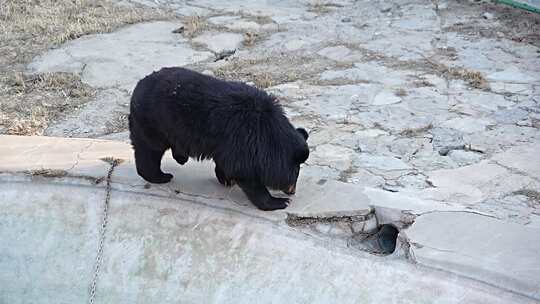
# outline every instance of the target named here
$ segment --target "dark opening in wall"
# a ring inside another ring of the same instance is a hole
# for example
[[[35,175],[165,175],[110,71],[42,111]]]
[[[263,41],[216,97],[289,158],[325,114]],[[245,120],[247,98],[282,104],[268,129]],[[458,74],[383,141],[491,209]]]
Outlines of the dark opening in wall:
[[[376,238],[378,246],[383,254],[390,254],[395,251],[397,238],[399,231],[394,225],[389,224],[385,224],[380,226],[380,230],[376,234]]]

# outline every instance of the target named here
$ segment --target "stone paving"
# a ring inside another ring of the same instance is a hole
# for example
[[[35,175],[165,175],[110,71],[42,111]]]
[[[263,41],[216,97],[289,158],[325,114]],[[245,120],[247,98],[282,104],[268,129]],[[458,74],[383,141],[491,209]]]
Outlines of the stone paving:
[[[80,74],[83,81],[99,90],[95,101],[50,126],[45,134],[55,136],[105,138],[127,141],[127,131],[105,136],[106,122],[128,113],[129,96],[137,80],[163,66],[185,66],[214,75],[253,83],[278,96],[295,124],[309,128],[311,156],[301,173],[305,192],[298,190],[298,204],[289,206],[287,212],[302,217],[354,216],[367,210],[375,210],[377,224],[392,223],[403,229],[399,240],[410,248],[397,252],[420,264],[456,273],[536,299],[540,298],[539,263],[533,252],[538,252],[540,222],[540,49],[538,44],[511,39],[508,20],[478,3],[463,1],[243,1],[237,0],[219,1],[139,1],[122,1],[125,6],[135,2],[172,10],[184,18],[178,21],[165,21],[132,25],[113,33],[79,38],[36,58],[28,68],[30,72],[68,71]],[[237,188],[225,194],[212,185],[193,187],[191,194],[213,193],[226,200],[232,196],[240,206],[249,206]],[[351,237],[336,225],[313,225],[307,233],[347,239]],[[189,187],[214,176],[185,177],[178,171],[174,182]],[[285,213],[264,214],[276,221],[285,220]],[[55,168],[43,155],[39,167]],[[129,186],[152,192],[162,188],[144,189],[144,182]],[[189,163],[186,167],[203,166],[202,172],[212,171],[210,166]],[[122,170],[133,170],[125,163],[118,171],[118,178],[122,179]],[[83,151],[92,141],[77,143]],[[115,146],[111,151],[126,151]],[[167,194],[175,189],[164,187]],[[19,169],[29,170],[27,163]],[[184,170],[171,166],[169,170]]]
[[[540,141],[540,112],[539,108],[540,66],[539,47],[506,39],[502,32],[503,20],[482,18],[481,6],[470,3],[416,1],[387,3],[368,1],[271,1],[267,2],[223,1],[137,1],[147,5],[160,5],[187,17],[197,14],[198,29],[188,37],[173,31],[182,27],[182,22],[158,22],[134,25],[110,34],[83,37],[39,57],[28,68],[34,72],[67,71],[80,73],[83,81],[100,90],[96,101],[47,129],[46,134],[57,136],[100,137],[112,116],[127,114],[130,93],[138,79],[162,66],[183,65],[220,76],[254,82],[280,97],[295,124],[309,128],[312,154],[302,173],[320,179],[339,180],[480,210],[507,221],[540,228],[539,201],[540,177],[535,155]],[[127,133],[123,132],[105,138],[127,140]],[[233,54],[220,60],[216,56],[228,51]],[[494,32],[494,36],[477,34],[488,29]],[[247,45],[248,34],[258,37]],[[459,30],[468,24],[469,31]]]

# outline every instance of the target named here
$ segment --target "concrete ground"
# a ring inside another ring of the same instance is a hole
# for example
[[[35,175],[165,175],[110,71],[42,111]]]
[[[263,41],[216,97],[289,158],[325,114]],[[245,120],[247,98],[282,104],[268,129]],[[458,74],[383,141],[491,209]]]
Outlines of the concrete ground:
[[[237,212],[222,228],[225,236],[215,244],[245,233],[250,219],[263,217],[285,226],[285,247],[263,228],[268,224],[253,224],[258,238],[276,245],[276,253],[298,241],[298,250],[318,251],[286,274],[272,272],[271,279],[299,282],[306,275],[328,282],[329,277],[338,281],[317,287],[323,297],[334,292],[346,302],[365,298],[373,303],[388,302],[419,303],[412,290],[425,289],[417,277],[424,276],[433,282],[433,293],[425,293],[425,301],[450,303],[495,301],[493,295],[502,303],[540,300],[540,263],[537,257],[540,243],[540,131],[540,17],[484,1],[217,1],[137,1],[120,1],[120,5],[141,5],[179,15],[180,19],[134,24],[108,34],[86,35],[36,57],[27,67],[27,74],[58,72],[73,73],[96,92],[91,101],[51,122],[43,132],[48,136],[101,138],[127,141],[126,122],[130,93],[138,79],[164,66],[184,66],[220,77],[250,82],[278,96],[295,124],[309,129],[311,156],[301,173],[303,186],[292,205],[283,213],[255,213],[236,188],[226,193],[211,181],[211,165],[178,168],[172,164],[169,170],[179,170],[172,185],[147,189],[132,171],[129,148],[119,143],[97,144],[101,141],[66,141],[41,138],[0,137],[0,166],[3,172],[1,200],[10,224],[0,230],[10,241],[11,256],[27,251],[8,230],[23,234],[26,225],[34,225],[41,220],[14,208],[13,200],[21,195],[31,211],[45,202],[32,196],[32,186],[39,192],[63,193],[80,177],[102,178],[109,166],[93,154],[87,157],[90,165],[76,173],[82,153],[96,145],[101,156],[114,156],[127,160],[116,172],[118,193],[127,193],[118,206],[142,199],[132,216],[149,214],[141,228],[120,230],[111,246],[143,254],[147,244],[131,245],[123,238],[136,239],[155,233],[153,203],[168,198],[164,205],[192,201],[193,227],[200,221],[209,229],[221,216],[224,204]],[[401,228],[397,251],[380,263],[362,236],[385,222]],[[86,218],[86,207],[99,213],[95,191],[76,188],[82,193],[77,208],[87,223],[62,257],[73,259],[73,253],[82,250],[80,237],[93,237],[98,215]],[[140,283],[189,288],[190,283],[159,275],[150,283],[147,272],[131,272],[118,265],[147,263],[143,257],[124,262],[121,254],[102,280],[115,283],[114,268],[121,272],[124,284],[141,273]],[[200,275],[193,288],[210,288],[215,296],[211,301],[224,303],[239,292],[239,286],[219,286]],[[182,252],[170,247],[149,264],[180,268]],[[240,246],[253,259],[238,268],[263,267],[257,264],[276,256]],[[348,293],[373,278],[371,273],[385,273],[368,295]],[[342,259],[353,251],[352,263],[369,265],[343,278]],[[23,265],[28,260],[50,257],[48,247],[17,260]],[[462,301],[456,291],[471,283],[482,285]],[[401,290],[397,299],[383,293],[386,278]],[[95,245],[86,244],[82,269],[87,272]],[[0,280],[10,282],[26,270],[8,268]],[[331,257],[339,256],[323,275],[312,273]],[[298,302],[313,302],[308,288],[297,295]],[[179,276],[205,268],[200,265],[174,271]],[[25,280],[29,283],[40,264],[34,261]],[[30,292],[30,286],[10,294],[9,300]],[[268,289],[257,284],[254,296],[267,295]],[[329,246],[316,250],[309,246],[316,239]],[[275,293],[275,303],[290,296],[292,292]],[[43,217],[61,218],[61,209]],[[112,303],[121,290],[109,293]],[[303,254],[297,253],[288,262],[298,261]],[[192,170],[196,177],[190,178],[182,170]],[[205,252],[209,259],[225,259]],[[161,246],[174,246],[159,238]],[[44,179],[34,184],[36,173]],[[49,185],[50,177],[61,185]],[[415,262],[420,270],[403,261]],[[135,225],[126,219],[121,225]],[[195,294],[189,301],[200,302]],[[51,232],[52,239],[62,236]]]
[[[84,36],[37,58],[27,68],[32,72],[71,72],[79,74],[83,82],[97,89],[97,98],[80,109],[53,123],[45,130],[45,134],[54,136],[93,137],[127,140],[127,132],[110,133],[111,130],[125,131],[130,93],[137,80],[159,67],[182,65],[222,77],[255,83],[280,97],[294,123],[309,128],[312,154],[303,174],[329,180],[337,180],[450,204],[473,208],[510,222],[539,228],[539,172],[527,164],[537,150],[540,134],[539,98],[540,70],[538,24],[520,29],[520,22],[528,22],[525,15],[510,15],[499,6],[480,5],[462,1],[445,1],[381,2],[348,1],[312,2],[283,1],[267,2],[223,1],[169,2],[139,1],[144,4],[163,7],[191,17],[185,22],[158,22],[137,24],[109,34]],[[514,36],[518,29],[527,35],[523,37]]]
[[[310,177],[301,177],[298,192],[287,209],[274,212],[262,212],[251,205],[237,188],[227,189],[216,181],[211,163],[192,163],[180,168],[168,154],[164,162],[165,171],[175,174],[175,179],[167,185],[148,185],[136,174],[129,144],[109,141],[36,137],[2,136],[0,144],[0,303],[70,303],[87,301],[97,253],[105,198],[110,197],[101,271],[97,281],[97,303],[143,303],[166,302],[201,303],[484,303],[538,303],[540,281],[538,229],[495,219],[491,216],[462,208],[439,205],[435,202],[403,197],[391,192],[340,182],[319,183]],[[384,222],[400,227],[397,249],[392,255],[382,256],[371,250],[369,236]],[[111,159],[121,160],[120,164],[111,169]]]

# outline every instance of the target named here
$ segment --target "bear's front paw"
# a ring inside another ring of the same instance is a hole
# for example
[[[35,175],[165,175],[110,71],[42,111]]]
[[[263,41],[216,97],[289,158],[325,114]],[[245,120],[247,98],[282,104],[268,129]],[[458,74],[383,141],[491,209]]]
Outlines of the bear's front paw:
[[[173,177],[173,175],[168,173],[164,173],[150,178],[145,178],[148,182],[157,184],[168,183]]]
[[[223,185],[223,186],[230,187],[234,186],[237,183],[233,180],[225,179],[220,179],[218,176],[218,179],[219,183]]]
[[[285,209],[288,205],[290,201],[289,198],[279,198],[271,197],[267,202],[258,206],[260,210],[267,211],[271,211],[281,209]]]

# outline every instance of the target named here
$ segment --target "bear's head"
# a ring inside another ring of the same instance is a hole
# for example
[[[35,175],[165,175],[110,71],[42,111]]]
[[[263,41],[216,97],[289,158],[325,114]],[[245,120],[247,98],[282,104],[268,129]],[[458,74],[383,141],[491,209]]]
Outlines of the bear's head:
[[[222,128],[223,139],[213,158],[228,179],[235,181],[246,180],[255,180],[267,187],[276,190],[280,190],[287,194],[294,194],[296,190],[296,185],[301,165],[309,158],[309,150],[307,142],[308,132],[302,128],[295,128],[287,118],[282,107],[273,96],[269,96],[263,91],[257,91],[258,96],[247,111],[245,107],[246,101],[241,102],[244,108],[235,112]]]
[[[263,166],[259,166],[259,178],[264,185],[275,190],[280,190],[289,195],[296,193],[296,185],[300,171],[300,166],[305,163],[309,156],[309,149],[307,144],[308,132],[302,128],[293,129],[291,125],[289,132],[282,131],[279,135],[279,140],[273,141],[266,146],[268,150],[266,150],[259,162]]]
[[[292,156],[291,165],[292,169],[287,170],[290,172],[286,182],[287,187],[284,189],[280,189],[286,194],[290,195],[295,194],[296,190],[296,185],[300,170],[300,165],[304,163],[308,159],[309,155],[309,149],[307,144],[307,140],[309,136],[307,131],[302,128],[297,128],[298,133],[301,135],[304,140],[305,145],[299,145],[295,151]]]

